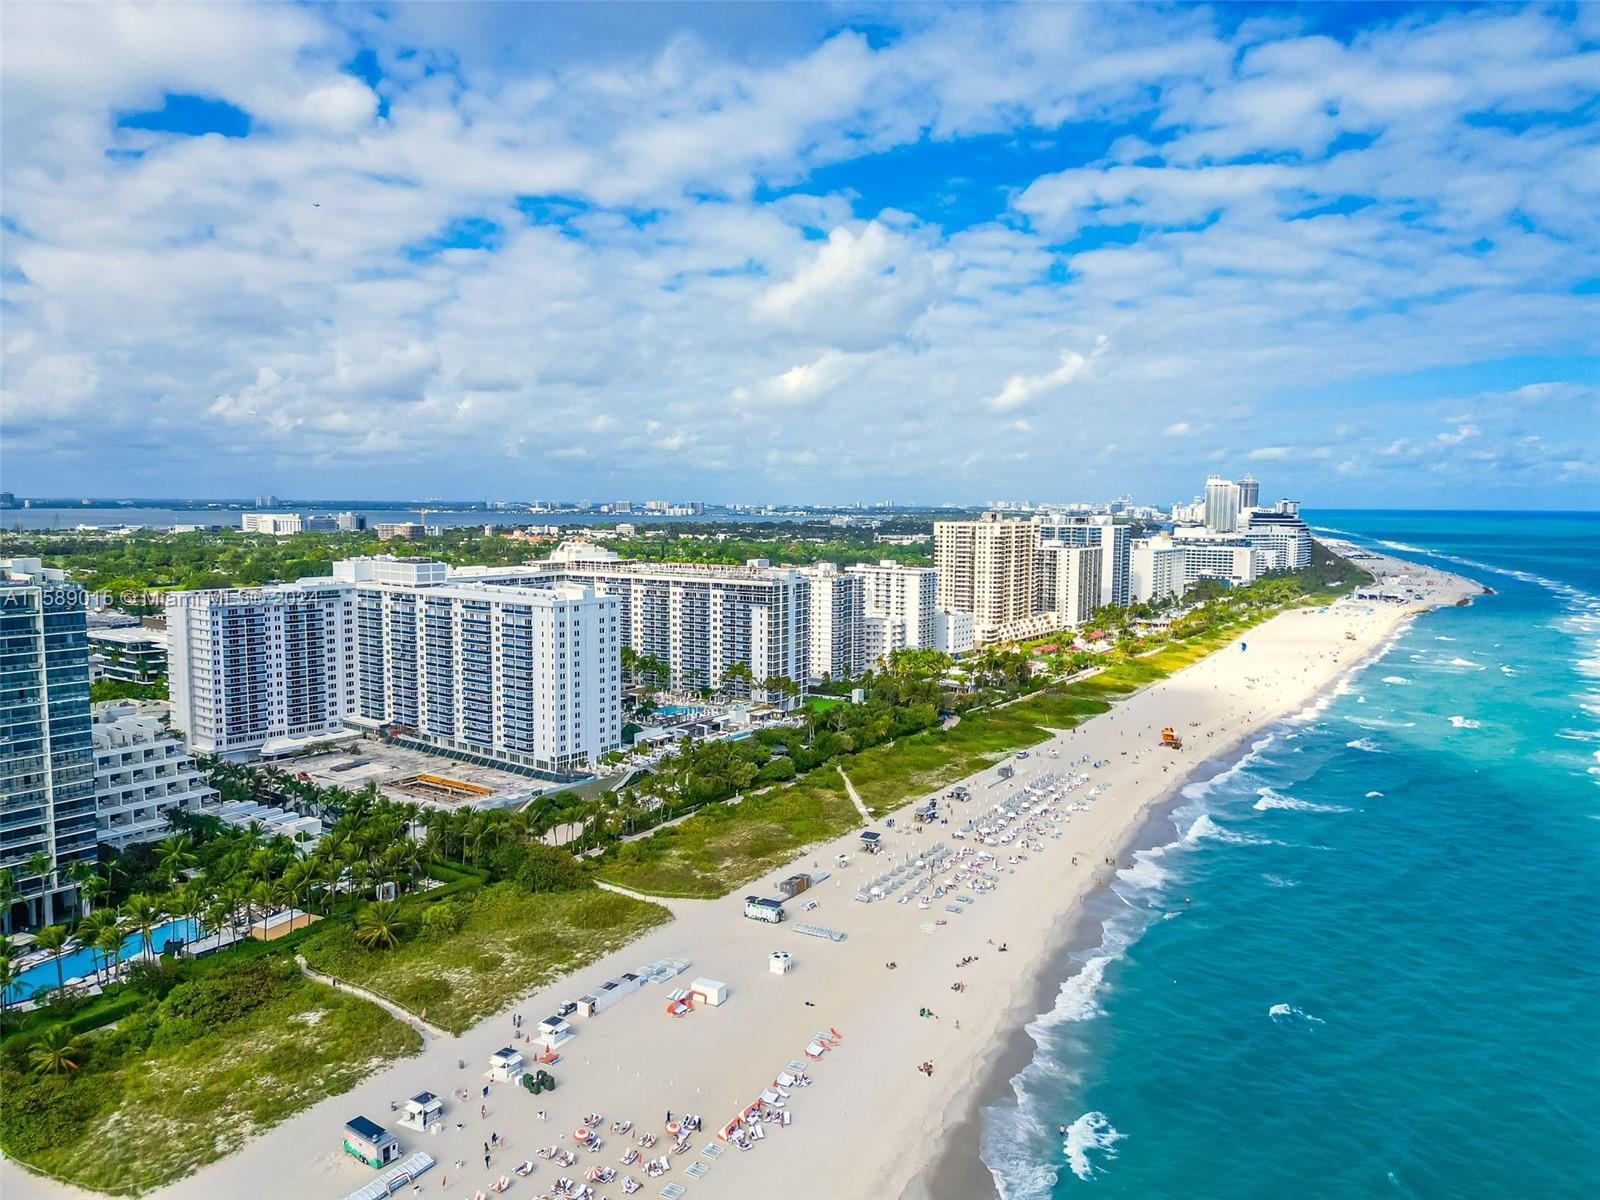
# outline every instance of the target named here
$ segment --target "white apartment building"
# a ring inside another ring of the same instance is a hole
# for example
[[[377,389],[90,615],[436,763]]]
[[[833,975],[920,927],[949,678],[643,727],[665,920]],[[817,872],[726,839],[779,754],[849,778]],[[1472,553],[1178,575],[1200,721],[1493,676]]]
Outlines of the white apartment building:
[[[1100,604],[1104,552],[1100,546],[1056,545],[1045,546],[1039,550],[1036,574],[1039,588],[1037,610],[1039,614],[1050,614],[1052,628],[1076,628],[1089,621]]]
[[[874,564],[853,564],[846,569],[863,580],[864,590],[865,616],[895,622],[902,628],[894,636],[898,648],[930,648],[934,646],[938,585],[937,569],[902,565],[890,559]]]
[[[1257,559],[1255,549],[1245,537],[1218,534],[1198,528],[1180,528],[1174,532],[1173,543],[1183,551],[1185,590],[1201,578],[1214,578],[1236,585],[1252,582],[1257,576]]]
[[[95,714],[92,729],[98,841],[121,850],[132,844],[162,838],[170,832],[166,817],[175,807],[197,812],[216,805],[219,796],[198,772],[181,742],[164,729],[158,717],[140,714],[135,704],[107,706]]]
[[[1257,549],[1274,551],[1282,560],[1282,566],[1274,569],[1300,570],[1309,567],[1311,559],[1311,536],[1309,528],[1299,516],[1295,502],[1285,500],[1274,509],[1248,508],[1241,513],[1240,531]]]
[[[1009,519],[990,512],[976,521],[939,521],[934,523],[934,552],[937,577],[936,607],[941,610],[973,613],[975,640],[980,644],[1029,633],[1036,623],[1036,586],[1037,526],[1030,520]]]
[[[1237,529],[1240,506],[1240,484],[1217,475],[1209,475],[1206,481],[1204,496],[1204,523],[1206,528],[1214,533],[1233,533]]]
[[[1057,544],[1081,546],[1098,546],[1102,553],[1098,605],[1126,605],[1129,601],[1129,559],[1131,540],[1130,526],[1117,524],[1112,516],[1104,514],[1073,516],[1052,514],[1041,519],[1038,526],[1039,544],[1042,549]]]
[[[169,683],[174,728],[182,731],[191,750],[235,759],[256,755],[268,741],[278,738],[311,738],[339,731],[356,704],[355,635],[355,596],[351,586],[331,580],[306,579],[297,583],[258,589],[228,589],[170,594],[174,604],[168,609]]]
[[[258,533],[276,536],[286,536],[303,532],[303,521],[301,515],[285,513],[252,513],[241,514],[241,531],[247,533]]]
[[[1186,551],[1173,543],[1171,536],[1161,535],[1156,537],[1134,540],[1130,552],[1130,603],[1144,603],[1161,600],[1171,596],[1181,596],[1187,588],[1186,564]]]
[[[820,563],[800,570],[809,583],[808,622],[808,678],[813,679],[848,679],[858,676],[868,665],[863,623],[866,581],[858,574],[840,571],[833,563]]]
[[[800,683],[808,678],[811,645],[809,624],[810,580],[795,567],[775,567],[760,559],[738,566],[624,560],[606,549],[578,541],[562,544],[546,563],[506,568],[474,568],[452,572],[452,578],[521,584],[579,583],[618,598],[622,642],[639,653],[651,655],[669,664],[672,687],[719,687],[733,664],[747,665],[755,679],[757,699],[777,699],[760,686],[760,680],[781,676]]]
[[[881,671],[887,664],[890,657],[895,651],[905,649],[905,625],[903,621],[885,617],[865,617],[863,623],[863,638],[868,668]]]
[[[498,586],[484,583],[434,582],[443,563],[358,560],[335,565],[336,575],[386,575],[390,581],[367,580],[356,585],[359,700],[351,724],[388,730],[431,747],[539,770],[563,771],[591,762],[621,744],[621,680],[618,600],[590,588],[562,582],[539,586]]]
[[[937,610],[935,614],[934,648],[954,657],[969,653],[974,648],[975,640],[974,618],[971,613]]]

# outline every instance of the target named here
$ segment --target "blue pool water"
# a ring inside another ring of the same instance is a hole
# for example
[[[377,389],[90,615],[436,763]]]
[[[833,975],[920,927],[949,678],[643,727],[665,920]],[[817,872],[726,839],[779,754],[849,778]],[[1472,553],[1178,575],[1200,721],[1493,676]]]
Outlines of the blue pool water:
[[[659,705],[655,711],[660,715],[668,716],[699,713],[705,711],[703,706],[689,705],[672,705]]]
[[[1052,1009],[1030,1025],[1036,1057],[1013,1082],[1017,1102],[985,1110],[981,1153],[1006,1200],[1086,1196],[1146,1200],[1537,1197],[1552,1200],[1600,1195],[1600,619],[1600,518],[1586,514],[1312,513],[1311,521],[1481,581],[1498,594],[1420,617],[1325,704],[1266,732],[1247,755],[1186,788],[1169,845],[1139,853],[1100,906],[1101,944],[1080,954]]]
[[[52,957],[19,973],[6,990],[7,1002],[13,1003],[33,998],[36,992],[50,992],[58,986],[57,962]],[[85,947],[66,952],[61,961],[61,978],[68,980],[91,977],[97,966],[104,964],[104,956]],[[179,917],[152,928],[151,943],[159,954],[167,940],[194,941],[200,936],[199,926],[192,920]],[[143,934],[134,931],[122,943],[121,955],[124,960],[140,952],[144,944]]]

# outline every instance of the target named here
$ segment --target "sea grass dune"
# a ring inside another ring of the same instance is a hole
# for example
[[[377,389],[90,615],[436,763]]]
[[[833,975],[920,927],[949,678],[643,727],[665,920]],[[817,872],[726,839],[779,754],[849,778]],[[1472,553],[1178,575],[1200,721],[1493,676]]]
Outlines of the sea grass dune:
[[[593,1185],[597,1196],[622,1196],[624,1178],[687,1185],[689,1198],[979,1196],[993,1187],[977,1156],[971,1117],[987,1064],[1036,1010],[1039,979],[1072,931],[1083,904],[1124,864],[1150,812],[1205,763],[1222,758],[1268,723],[1311,704],[1422,608],[1459,602],[1481,589],[1460,577],[1412,569],[1408,589],[1422,598],[1387,604],[1347,601],[1275,615],[1197,662],[1009,761],[1010,779],[990,767],[965,780],[971,799],[945,802],[949,824],[915,825],[909,806],[871,826],[882,834],[882,854],[864,855],[858,831],[811,848],[758,881],[715,900],[664,900],[674,919],[577,973],[518,997],[459,1036],[429,1034],[421,1053],[379,1071],[345,1094],[320,1102],[184,1180],[148,1194],[171,1200],[240,1196],[343,1197],[375,1177],[341,1148],[344,1124],[359,1113],[399,1133],[405,1152],[424,1151],[438,1161],[419,1181],[424,1194],[470,1197],[507,1177],[514,1196],[547,1196],[562,1178],[610,1166],[617,1179]],[[486,1077],[497,1050],[539,1053],[530,1036],[540,1020],[602,984],[652,963],[687,961],[682,975],[642,987],[595,1016],[568,1015],[574,1036],[560,1046],[555,1091],[539,1095]],[[929,875],[914,864],[941,842],[947,851],[967,851],[931,879],[939,888],[960,867],[962,879],[940,897],[891,886],[885,899],[859,903],[856,892],[899,866],[905,879]],[[745,919],[745,894],[776,896],[779,879],[827,871],[827,877],[791,904],[792,918],[776,926]],[[642,1131],[670,1143],[667,1121],[690,1113],[704,1123],[657,1181],[643,1171]],[[423,1091],[445,1099],[443,1128],[427,1135],[395,1127],[395,1108]],[[671,1016],[666,993],[696,980],[726,984],[725,1002]],[[760,1138],[745,1152],[717,1134],[765,1095],[772,1097]],[[73,1191],[7,1164],[6,1200],[43,1200]],[[601,1149],[568,1170],[538,1152],[551,1147],[575,1149],[586,1118],[599,1115]],[[953,837],[971,819],[983,824],[999,806],[1011,813],[1008,843],[982,847],[977,836]],[[1108,1146],[1113,1132],[1086,1126],[1078,1140]],[[1162,745],[1168,727],[1183,741],[1181,750]],[[804,936],[801,924],[845,936]],[[1389,559],[1372,565],[1385,572],[1408,569]],[[810,1085],[778,1088],[803,1071]],[[609,1130],[613,1121],[634,1123],[625,1135]]]

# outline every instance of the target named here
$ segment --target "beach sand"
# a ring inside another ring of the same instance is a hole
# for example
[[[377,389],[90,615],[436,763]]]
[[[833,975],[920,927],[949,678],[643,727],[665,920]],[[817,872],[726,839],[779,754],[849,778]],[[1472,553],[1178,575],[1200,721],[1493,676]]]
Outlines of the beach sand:
[[[1112,710],[1033,748],[1006,782],[992,768],[969,780],[973,798],[954,805],[950,825],[909,832],[910,807],[902,810],[880,856],[861,855],[856,834],[812,849],[786,868],[716,901],[667,901],[675,920],[571,977],[523,997],[461,1037],[429,1038],[422,1054],[380,1071],[346,1095],[324,1101],[157,1195],[165,1200],[277,1196],[337,1200],[376,1177],[340,1150],[342,1124],[360,1113],[397,1132],[405,1153],[424,1149],[440,1162],[420,1180],[421,1195],[470,1198],[527,1158],[538,1164],[530,1178],[513,1178],[509,1196],[536,1200],[563,1174],[577,1178],[597,1163],[619,1168],[618,1182],[596,1187],[597,1197],[621,1197],[620,1174],[634,1174],[653,1198],[667,1181],[687,1186],[686,1200],[906,1198],[910,1200],[975,1200],[994,1191],[976,1152],[976,1106],[1008,1092],[1003,1086],[1032,1052],[1022,1026],[1050,1004],[1066,968],[1063,950],[1082,940],[1081,899],[1106,884],[1157,811],[1194,772],[1225,757],[1264,725],[1306,706],[1341,675],[1376,652],[1411,613],[1479,593],[1477,584],[1390,561],[1365,564],[1376,570],[1409,570],[1420,602],[1344,604],[1281,614],[1192,666],[1114,705]],[[958,914],[889,901],[854,902],[860,883],[939,839],[1044,773],[1064,774],[1084,769],[1102,794],[1015,869],[1003,865],[1013,848],[998,848],[1000,885]],[[523,1014],[526,1032],[560,1003],[628,970],[668,957],[691,962],[672,985],[650,984],[595,1018],[570,1017],[577,1036],[564,1046],[557,1092],[538,1097],[503,1083],[481,1098],[488,1055],[513,1038],[511,1012]],[[701,1114],[706,1128],[659,1182],[619,1167],[628,1138],[603,1133],[605,1149],[565,1171],[535,1156],[541,1145],[567,1145],[582,1115],[593,1111],[661,1134],[666,1112]],[[786,1101],[794,1120],[749,1151],[704,1158],[698,1152],[824,1029],[842,1034],[840,1045],[806,1067],[815,1082]],[[744,895],[776,896],[777,879],[816,866],[833,872],[781,926],[744,919]],[[446,1098],[445,1132],[429,1136],[395,1126],[389,1105],[425,1089]],[[728,983],[728,1002],[675,1019],[665,1012],[665,990],[701,976]],[[4,1164],[6,1200],[82,1194]],[[843,930],[844,942],[798,935],[796,921]],[[768,955],[779,948],[794,956],[794,969],[782,977],[768,971]],[[1177,753],[1158,745],[1163,726],[1175,726],[1187,744]],[[502,1138],[485,1170],[483,1142]],[[709,1168],[697,1179],[685,1171],[695,1161]],[[1084,753],[1104,766],[1079,767]],[[931,1079],[916,1069],[931,1059]]]

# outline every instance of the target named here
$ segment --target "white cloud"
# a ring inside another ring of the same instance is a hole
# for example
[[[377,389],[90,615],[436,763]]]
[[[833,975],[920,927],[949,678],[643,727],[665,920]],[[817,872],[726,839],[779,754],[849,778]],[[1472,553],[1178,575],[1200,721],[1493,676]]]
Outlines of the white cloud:
[[[1054,370],[1038,374],[1015,374],[1009,377],[1000,391],[984,400],[986,406],[997,412],[1007,412],[1027,406],[1039,399],[1061,389],[1075,380],[1086,370],[1092,359],[1103,353],[1107,339],[1102,335],[1089,355],[1071,351],[1061,351],[1059,364]]]
[[[1341,40],[1303,35],[1294,19],[1225,27],[1208,11],[1055,6],[893,10],[870,40],[852,29],[757,44],[720,36],[574,38],[565,58],[494,6],[453,5],[449,16],[241,4],[174,7],[12,5],[1,60],[5,464],[12,490],[226,491],[385,492],[532,488],[521,453],[546,464],[537,489],[583,495],[650,479],[652,490],[756,498],[763,483],[747,469],[776,453],[796,497],[865,494],[990,496],[997,478],[1037,496],[1062,486],[1050,453],[1098,419],[1192,438],[1172,408],[1207,413],[1196,461],[1293,463],[1295,490],[1392,502],[1418,466],[1470,499],[1470,453],[1498,452],[1496,481],[1546,487],[1589,457],[1597,423],[1593,388],[1544,369],[1523,387],[1431,404],[1375,382],[1512,358],[1560,361],[1593,344],[1600,302],[1579,286],[1600,274],[1600,149],[1593,126],[1560,118],[1591,95],[1594,63],[1568,11],[1424,11]],[[1088,461],[1073,485],[1097,494],[1186,495],[1196,486],[1159,437],[1123,438],[1114,462]],[[251,115],[250,138],[189,138],[116,128],[118,112],[159,109],[168,92],[226,101]],[[1084,121],[1122,132],[1104,158],[1032,177]],[[374,88],[342,67],[367,44],[386,74]]]

